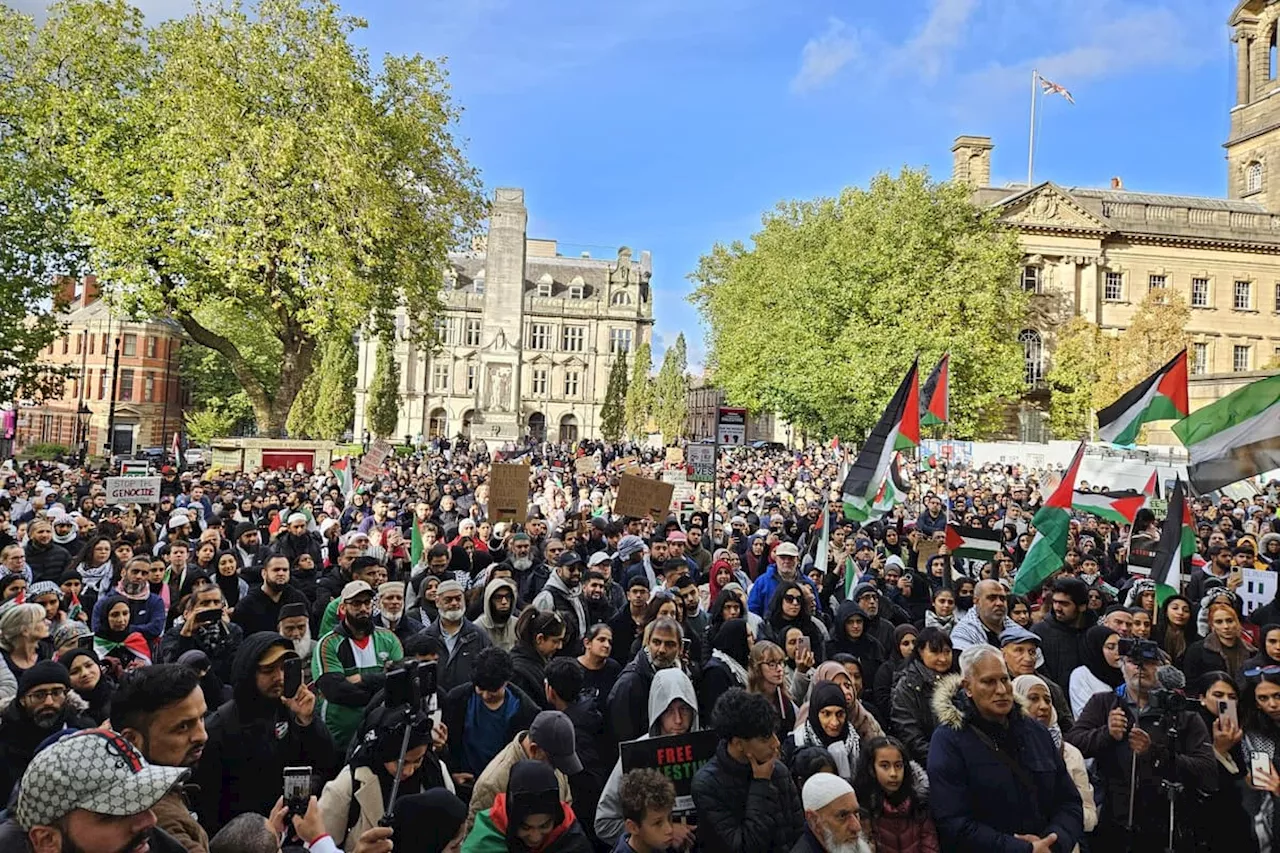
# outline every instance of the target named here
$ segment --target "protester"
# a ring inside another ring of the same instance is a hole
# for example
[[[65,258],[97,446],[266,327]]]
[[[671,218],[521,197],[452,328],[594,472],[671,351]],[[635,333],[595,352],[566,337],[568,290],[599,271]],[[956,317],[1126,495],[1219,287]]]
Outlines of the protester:
[[[929,811],[927,799],[927,782],[922,768],[911,760],[901,743],[891,738],[875,738],[868,743],[854,782],[854,787],[865,814],[864,830],[877,853],[939,853],[939,844],[936,829]]]
[[[918,638],[901,677],[893,687],[890,708],[890,727],[901,740],[908,753],[907,757],[927,766],[932,735],[938,723],[933,710],[933,697],[941,679],[954,671],[952,639],[941,628],[931,627],[924,630]]]
[[[569,630],[561,614],[556,610],[543,610],[531,605],[520,616],[515,627],[516,643],[511,655],[514,671],[512,682],[527,694],[534,697],[546,708],[546,704],[542,697],[547,662],[561,650]]]
[[[472,670],[473,681],[461,684],[448,691],[442,706],[444,724],[452,735],[448,742],[448,763],[452,778],[459,791],[469,794],[475,781],[499,752],[530,726],[540,710],[540,705],[535,699],[511,683],[513,667],[510,655],[502,649],[491,647],[479,652]]]
[[[1086,607],[1088,590],[1083,582],[1074,577],[1061,577],[1054,584],[1052,590],[1052,615],[1039,623],[1032,629],[1041,639],[1041,650],[1046,674],[1058,684],[1069,684],[1071,676],[1082,663],[1084,632],[1092,626],[1091,617]]]
[[[99,725],[110,716],[111,706],[116,688],[114,681],[105,673],[95,653],[90,649],[77,648],[60,654],[57,661],[68,670],[70,687],[86,704],[85,715]]]
[[[575,752],[575,736],[573,724],[566,715],[558,711],[541,711],[526,730],[517,734],[510,743],[493,758],[476,780],[470,799],[468,821],[474,825],[477,814],[494,804],[497,796],[506,789],[509,778],[517,764],[529,760],[545,763],[554,769],[555,777],[559,784],[559,801],[571,804],[572,796],[568,778],[582,771],[582,764]]]
[[[436,592],[438,615],[423,631],[428,635],[440,640],[447,650],[447,658],[439,668],[438,680],[441,687],[447,690],[473,680],[471,668],[476,655],[492,643],[483,629],[465,618],[463,586],[455,580],[447,580],[440,583]]]
[[[1097,825],[1098,813],[1093,789],[1084,758],[1078,749],[1064,739],[1056,706],[1053,701],[1049,686],[1041,676],[1029,674],[1015,676],[1012,683],[1014,695],[1022,710],[1028,717],[1044,725],[1060,750],[1065,765],[1080,796],[1083,809],[1083,824],[1085,832],[1092,832]]]
[[[803,785],[801,798],[804,811],[804,832],[792,848],[793,853],[871,853],[871,848],[863,835],[860,804],[852,786],[847,780],[828,773],[814,773]]]
[[[764,697],[734,687],[719,697],[713,711],[713,727],[719,739],[715,756],[696,773],[693,783],[693,800],[699,815],[697,834],[699,848],[710,853],[786,851],[800,839],[805,823],[804,810],[785,765],[779,761],[776,713]]]
[[[1073,718],[1079,716],[1085,705],[1094,694],[1110,692],[1125,682],[1120,667],[1120,638],[1109,625],[1095,625],[1086,631],[1082,640],[1082,663],[1070,674],[1070,699]]]
[[[16,697],[0,711],[0,800],[6,800],[36,754],[39,745],[53,734],[66,729],[75,730],[93,728],[97,723],[86,715],[88,704],[70,688],[70,679],[66,668],[55,661],[41,661],[26,670],[19,679]]]
[[[584,693],[592,697],[603,714],[607,706],[608,697],[622,670],[622,666],[612,656],[612,631],[607,624],[601,622],[592,625],[588,630],[585,638],[584,651],[577,659],[584,672]]]
[[[477,816],[473,828],[469,830],[462,848],[463,853],[590,853],[592,846],[564,795],[562,781],[550,766],[536,760],[520,760],[511,767],[502,791],[498,792]]]
[[[616,742],[636,739],[646,730],[645,718],[638,716],[639,709],[647,708],[650,688],[656,672],[665,668],[679,666],[682,632],[675,620],[660,618],[646,627],[643,647],[623,669],[608,698],[606,721]]]
[[[968,648],[959,656],[960,674],[947,677],[935,690],[932,707],[939,722],[931,741],[928,766],[930,805],[942,849],[959,853],[997,850],[1042,853],[1073,850],[1084,831],[1080,795],[1050,734],[1038,723],[1026,718],[1014,702],[1011,681],[1002,655],[994,646],[979,644]]]

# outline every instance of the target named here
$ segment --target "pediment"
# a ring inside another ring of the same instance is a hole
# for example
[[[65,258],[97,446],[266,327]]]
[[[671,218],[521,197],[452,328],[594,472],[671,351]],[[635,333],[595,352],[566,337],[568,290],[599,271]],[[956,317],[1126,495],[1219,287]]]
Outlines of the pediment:
[[[1052,183],[1044,183],[1000,203],[1002,222],[1009,225],[1071,230],[1108,231],[1112,230],[1108,224],[1089,211],[1067,193]]]

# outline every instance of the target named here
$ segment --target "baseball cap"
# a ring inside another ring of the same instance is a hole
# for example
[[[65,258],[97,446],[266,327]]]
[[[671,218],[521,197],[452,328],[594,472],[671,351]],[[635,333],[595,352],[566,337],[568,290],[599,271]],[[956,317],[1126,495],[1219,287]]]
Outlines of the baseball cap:
[[[367,593],[372,596],[374,592],[373,588],[366,582],[361,580],[356,580],[347,583],[342,589],[341,598],[342,601],[349,601],[362,594]]]
[[[567,776],[572,776],[582,771],[583,766],[576,753],[574,727],[568,716],[559,711],[543,711],[536,716],[529,730],[529,738],[549,757],[554,768]]]
[[[16,822],[25,831],[35,826],[50,825],[74,810],[83,810],[114,817],[128,817],[149,810],[189,773],[186,768],[150,765],[131,744],[117,733],[100,730],[86,730],[66,737],[37,753],[23,774],[14,814]]]
[[[799,557],[799,552],[797,548],[793,543],[788,542],[784,542],[777,546],[774,556],[782,556]]]
[[[264,667],[273,665],[284,657],[298,657],[297,653],[291,646],[288,641],[283,639],[275,643],[265,650],[257,662],[257,666]]]
[[[576,550],[567,550],[559,555],[556,562],[558,566],[566,567],[574,565],[579,565],[583,562],[581,556]]]
[[[606,551],[595,551],[588,560],[588,567],[593,567],[608,563],[610,562],[610,558]]]
[[[186,513],[175,511],[168,519],[167,525],[170,530],[179,528],[190,523]]]
[[[1000,632],[999,637],[1000,646],[1002,647],[1012,644],[1026,642],[1033,642],[1038,648],[1041,644],[1041,638],[1037,635],[1029,630],[1017,624],[1013,624],[1008,626]]]

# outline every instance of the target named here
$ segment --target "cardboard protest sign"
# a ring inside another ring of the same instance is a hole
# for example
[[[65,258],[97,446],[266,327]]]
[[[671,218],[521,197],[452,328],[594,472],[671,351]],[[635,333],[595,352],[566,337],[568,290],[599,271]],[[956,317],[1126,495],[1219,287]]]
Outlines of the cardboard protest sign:
[[[619,745],[623,772],[638,768],[655,768],[672,780],[677,800],[672,815],[683,817],[691,824],[696,816],[692,796],[692,781],[697,771],[715,756],[718,738],[714,731],[703,730],[680,735],[674,735],[624,742]]]
[[[491,466],[489,486],[488,517],[491,522],[510,521],[524,523],[527,519],[530,469],[528,464],[512,464],[496,463]]]
[[[363,457],[356,470],[356,477],[364,481],[370,481],[375,479],[383,464],[392,451],[391,445],[383,439],[378,439],[373,442],[368,451]]]
[[[583,475],[591,475],[596,473],[599,468],[599,463],[595,456],[583,456],[574,461],[575,473]]]
[[[940,551],[941,544],[930,539],[926,539],[920,541],[917,547],[917,566],[920,567],[920,571],[927,571],[928,561]]]
[[[666,517],[675,488],[673,484],[624,473],[620,477],[618,494],[614,504],[614,512],[619,515],[634,517],[651,516],[655,522],[661,523]]]
[[[683,465],[685,460],[685,456],[683,448],[676,446],[666,447],[666,453],[665,460],[668,465]]]

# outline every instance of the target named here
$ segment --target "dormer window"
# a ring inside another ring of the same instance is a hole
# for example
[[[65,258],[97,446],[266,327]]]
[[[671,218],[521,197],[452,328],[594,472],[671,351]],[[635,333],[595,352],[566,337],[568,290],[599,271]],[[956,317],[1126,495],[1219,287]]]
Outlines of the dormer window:
[[[478,295],[484,295],[486,291],[485,269],[481,269],[476,275],[473,280],[472,287],[474,293]]]
[[[1263,187],[1263,165],[1256,161],[1249,164],[1246,168],[1246,193],[1253,193],[1261,191]]]
[[[537,296],[547,298],[552,296],[553,280],[550,274],[544,273],[539,279],[537,283]]]
[[[581,276],[577,276],[569,283],[568,294],[568,298],[578,300],[584,297],[585,286],[584,281]]]

